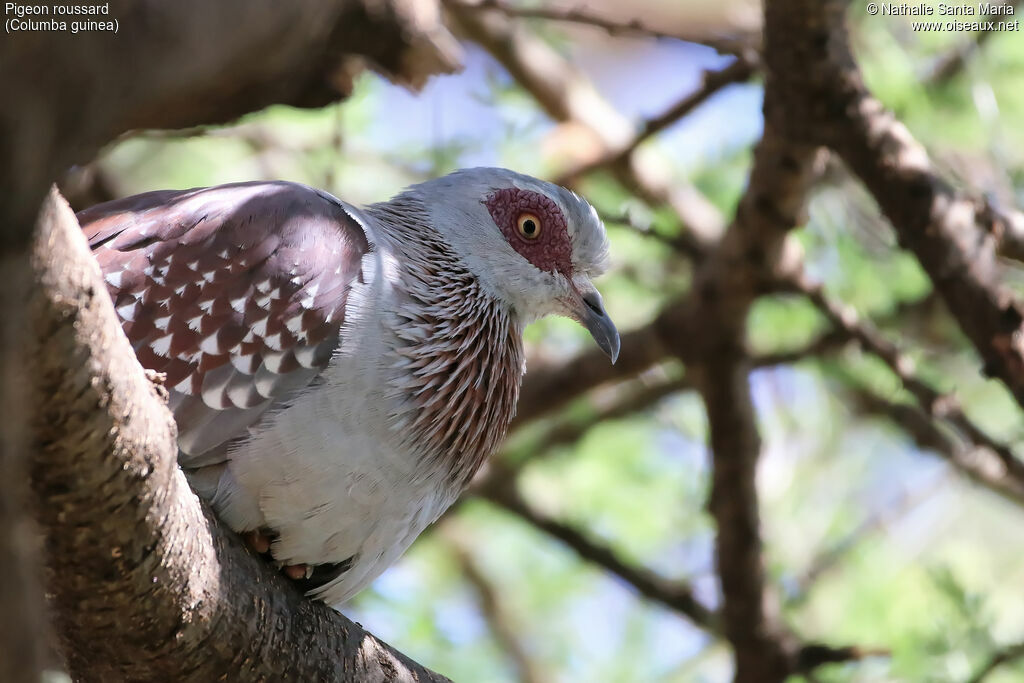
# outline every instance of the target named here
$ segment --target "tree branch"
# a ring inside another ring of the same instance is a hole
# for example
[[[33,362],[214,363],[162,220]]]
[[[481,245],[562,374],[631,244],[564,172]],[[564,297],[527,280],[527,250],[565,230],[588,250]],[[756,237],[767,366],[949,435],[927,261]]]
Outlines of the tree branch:
[[[981,683],[993,672],[1002,665],[1024,658],[1024,641],[1006,646],[993,654],[987,662],[969,679],[968,683]]]
[[[1009,474],[1001,459],[989,449],[981,445],[961,440],[940,427],[930,416],[915,406],[885,399],[863,389],[852,391],[852,401],[860,411],[886,419],[899,429],[908,434],[919,448],[933,452],[945,459],[957,470],[976,483],[998,494],[1019,506],[1024,504],[1024,481]]]
[[[487,478],[485,488],[475,489],[475,493],[515,514],[573,549],[583,559],[599,566],[620,578],[644,596],[684,615],[700,627],[711,632],[718,632],[720,628],[717,616],[699,601],[694,595],[691,587],[687,583],[667,581],[643,568],[633,567],[623,562],[609,549],[591,542],[576,530],[549,517],[531,507],[520,495],[515,487],[514,473],[504,468],[500,474]],[[500,468],[499,463],[493,463],[492,467]]]
[[[569,526],[556,521],[533,508],[516,491],[511,472],[506,470],[488,480],[488,485],[480,491],[480,495],[569,546],[584,560],[598,565],[632,586],[638,593],[687,617],[697,626],[718,637],[722,635],[721,615],[711,611],[694,596],[692,588],[685,582],[667,581],[645,569],[625,564],[608,548],[597,545]],[[824,664],[852,661],[879,654],[886,654],[882,650],[861,648],[854,646],[835,647],[820,643],[808,643],[793,647],[791,666],[794,672],[808,672]]]
[[[862,321],[851,308],[844,307],[827,297],[822,288],[801,276],[788,281],[796,290],[804,293],[834,327],[883,361],[915,398],[925,412],[933,417],[946,420],[977,445],[988,448],[1002,461],[1008,476],[1019,481],[1024,487],[1024,462],[1017,458],[1009,446],[990,436],[970,420],[963,412],[956,397],[951,394],[941,394],[920,378],[915,370],[913,361],[894,344],[886,339],[867,321]]]
[[[119,32],[83,32],[71,39],[58,32],[15,33],[0,44],[0,85],[5,93],[0,110],[0,155],[0,185],[10,197],[0,207],[0,236],[17,226],[23,243],[49,184],[73,164],[89,162],[99,147],[125,131],[138,128],[173,128],[224,122],[275,103],[318,107],[346,96],[362,64],[369,63],[401,83],[418,86],[431,74],[453,70],[459,63],[459,47],[441,23],[437,0],[297,0],[285,3],[272,0],[230,0],[214,3],[192,0],[169,3],[144,3],[110,0],[110,16],[119,22]]]
[[[39,522],[46,534],[46,583],[70,671],[77,679],[158,680],[281,679],[347,681],[446,680],[405,658],[326,605],[306,599],[266,563],[249,554],[235,535],[220,524],[189,488],[176,462],[176,430],[161,389],[147,380],[117,322],[110,299],[72,213],[54,189],[44,205],[33,260],[37,280],[30,302],[35,345],[30,356],[34,486]]]
[[[632,139],[617,149],[609,149],[600,157],[563,172],[554,182],[563,185],[573,184],[579,178],[597,169],[607,167],[617,167],[627,163],[630,156],[645,141],[668,128],[692,112],[709,99],[727,86],[748,80],[755,72],[757,59],[754,55],[740,54],[735,60],[725,67],[716,71],[704,71],[701,85],[695,90],[671,105],[662,113],[644,121]]]
[[[591,26],[605,31],[611,36],[634,36],[683,41],[708,46],[723,54],[737,54],[754,42],[754,36],[739,36],[727,38],[667,32],[646,24],[638,19],[622,22],[598,16],[580,8],[569,8],[565,9],[543,6],[531,6],[513,5],[501,0],[480,0],[476,2],[462,2],[458,0],[444,0],[447,5],[458,5],[469,10],[493,10],[512,18],[533,18]]]
[[[993,216],[984,202],[958,193],[934,170],[923,147],[914,140],[907,129],[867,91],[851,52],[845,18],[846,3],[836,0],[768,0],[766,13],[786,28],[793,58],[791,66],[799,75],[791,79],[779,108],[785,133],[793,139],[833,147],[866,186],[893,225],[901,245],[916,256],[959,325],[982,359],[984,374],[1001,380],[1024,407],[1024,316],[1020,302],[998,283],[997,244],[991,225]]]
[[[476,11],[458,2],[448,1],[446,6],[462,31],[494,56],[553,120],[581,127],[591,133],[597,144],[593,153],[596,157],[627,144],[634,135],[631,123],[602,98],[593,85],[580,70],[536,36],[516,29],[507,19],[494,13]],[[611,169],[621,183],[653,205],[668,204],[701,244],[711,244],[719,238],[723,227],[723,220],[716,207],[692,187],[677,180],[670,182],[645,157],[641,148],[628,156],[627,162]]]
[[[710,443],[713,454],[712,492],[708,506],[717,523],[716,561],[723,591],[723,622],[736,656],[736,681],[782,681],[797,668],[796,656],[791,639],[781,628],[774,599],[766,589],[761,545],[756,472],[761,443],[749,389],[749,363],[744,346],[745,324],[750,305],[762,289],[760,285],[779,260],[785,233],[798,223],[807,187],[813,175],[815,149],[791,145],[778,137],[769,118],[763,138],[757,148],[750,180],[734,221],[723,240],[698,272],[694,292],[702,321],[700,350],[689,366],[704,400],[710,429]],[[769,77],[766,99],[772,98],[772,52],[768,41],[765,54]]]

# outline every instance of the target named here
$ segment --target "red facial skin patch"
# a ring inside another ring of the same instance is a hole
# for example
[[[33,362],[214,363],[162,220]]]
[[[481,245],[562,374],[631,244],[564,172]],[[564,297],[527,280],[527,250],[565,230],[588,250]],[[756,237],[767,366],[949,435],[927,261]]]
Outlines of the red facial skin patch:
[[[564,216],[554,201],[542,194],[518,188],[506,188],[495,191],[484,202],[496,224],[514,249],[538,269],[551,273],[558,272],[572,280],[571,245]],[[533,214],[539,221],[540,233],[535,239],[529,239],[518,230],[518,219],[523,213]]]

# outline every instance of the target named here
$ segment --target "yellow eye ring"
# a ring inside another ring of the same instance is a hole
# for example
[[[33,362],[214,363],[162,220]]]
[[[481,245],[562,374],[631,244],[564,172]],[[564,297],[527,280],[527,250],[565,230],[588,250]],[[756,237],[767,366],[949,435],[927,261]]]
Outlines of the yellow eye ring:
[[[521,213],[517,219],[517,228],[521,236],[528,240],[534,240],[538,238],[542,231],[542,225],[541,221],[535,214],[529,213]]]

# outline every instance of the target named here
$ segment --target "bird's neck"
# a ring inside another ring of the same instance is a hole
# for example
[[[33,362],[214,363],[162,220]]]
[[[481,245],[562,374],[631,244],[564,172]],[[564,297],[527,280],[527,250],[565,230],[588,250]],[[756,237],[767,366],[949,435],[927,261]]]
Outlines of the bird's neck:
[[[395,253],[398,276],[394,278],[397,323],[394,332],[397,338],[391,382],[397,398],[393,426],[407,444],[422,454],[432,469],[440,468],[456,491],[460,491],[502,440],[514,415],[524,366],[523,325],[507,306],[485,292],[478,280],[427,224],[425,210],[415,204],[395,208],[389,204],[372,206],[369,212],[387,232],[388,245]]]

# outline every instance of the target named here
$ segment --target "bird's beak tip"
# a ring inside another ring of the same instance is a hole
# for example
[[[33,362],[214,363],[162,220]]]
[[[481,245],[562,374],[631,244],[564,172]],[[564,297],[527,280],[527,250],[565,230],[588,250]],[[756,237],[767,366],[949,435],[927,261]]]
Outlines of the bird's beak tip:
[[[599,345],[602,349],[609,357],[612,365],[615,365],[619,356],[621,340],[617,330],[615,330],[613,335],[610,335],[606,344],[601,344],[599,341]]]
[[[600,296],[594,290],[583,295],[583,308],[580,314],[580,320],[600,347],[609,357],[614,366],[619,356],[621,340],[618,331],[604,309]]]

